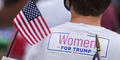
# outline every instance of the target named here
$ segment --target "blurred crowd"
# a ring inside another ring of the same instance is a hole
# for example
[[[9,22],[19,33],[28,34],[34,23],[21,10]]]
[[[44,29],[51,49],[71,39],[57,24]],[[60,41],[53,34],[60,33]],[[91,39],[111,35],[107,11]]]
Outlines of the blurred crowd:
[[[0,0],[0,22],[1,20],[0,25],[0,56],[1,58],[4,54],[5,57],[9,48],[8,46],[10,46],[10,41],[11,43],[15,34],[16,30],[13,25],[12,22],[12,21],[14,18],[23,7],[28,0]],[[67,11],[64,7],[63,0],[35,0],[38,7],[47,23],[49,27],[52,27],[66,22],[69,21],[71,16],[69,11]],[[120,0],[112,0],[111,5],[109,7],[104,13],[102,17],[101,25],[106,28],[116,32],[119,33],[120,33]],[[28,49],[30,49],[30,47],[22,37],[20,34],[18,34],[14,45],[11,52],[9,56],[13,58],[19,59],[23,59],[25,57],[25,53],[26,54]]]

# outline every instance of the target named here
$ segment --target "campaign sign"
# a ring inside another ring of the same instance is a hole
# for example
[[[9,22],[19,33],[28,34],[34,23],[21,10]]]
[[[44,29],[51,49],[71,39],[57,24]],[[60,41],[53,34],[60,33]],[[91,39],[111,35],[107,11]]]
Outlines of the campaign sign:
[[[48,45],[48,49],[49,51],[53,51],[57,53],[74,54],[79,55],[83,55],[94,56],[96,52],[96,40],[95,35],[83,33],[69,33],[59,32],[55,32],[53,33],[52,34],[49,40]],[[98,38],[100,42],[101,50],[101,57],[103,58],[107,58],[108,49],[109,45],[109,42],[110,40],[106,38],[102,37],[101,38],[98,34]]]

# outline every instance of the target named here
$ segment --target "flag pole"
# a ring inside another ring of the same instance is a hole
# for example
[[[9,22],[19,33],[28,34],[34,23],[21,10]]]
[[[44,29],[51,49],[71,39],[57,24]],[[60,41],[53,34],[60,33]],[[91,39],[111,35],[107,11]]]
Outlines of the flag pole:
[[[96,35],[96,44],[98,57],[98,60],[101,60],[101,56],[100,51],[101,51],[100,46],[100,42],[99,42],[97,34]]]
[[[17,32],[16,32],[13,40],[9,49],[6,57],[8,57],[11,51],[15,41],[18,33],[18,29]]]

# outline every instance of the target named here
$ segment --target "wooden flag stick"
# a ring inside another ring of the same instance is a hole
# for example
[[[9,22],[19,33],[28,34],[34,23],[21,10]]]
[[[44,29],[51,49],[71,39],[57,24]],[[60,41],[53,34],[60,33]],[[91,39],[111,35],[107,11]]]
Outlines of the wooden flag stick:
[[[98,59],[101,60],[101,56],[100,51],[101,51],[100,46],[100,42],[99,42],[97,34],[96,35],[96,44],[98,56]]]
[[[9,57],[9,55],[11,51],[13,46],[18,33],[18,29],[13,40],[11,45],[9,49],[6,57]]]

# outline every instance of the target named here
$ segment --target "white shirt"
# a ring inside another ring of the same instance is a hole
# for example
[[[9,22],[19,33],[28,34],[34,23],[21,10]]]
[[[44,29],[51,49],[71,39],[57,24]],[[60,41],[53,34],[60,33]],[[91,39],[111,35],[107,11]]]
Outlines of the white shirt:
[[[114,32],[109,30],[102,27],[94,26],[81,23],[79,24],[68,22],[67,23],[54,27],[51,29],[52,33],[48,37],[41,41],[39,43],[32,47],[32,48],[27,55],[26,60],[92,60],[93,57],[96,52],[95,37],[94,33],[95,34],[97,34],[100,42],[101,48],[101,56],[102,60],[119,60],[120,58],[120,47],[119,49],[120,43],[120,35]]]
[[[64,6],[64,0],[38,0],[38,2],[36,4],[42,15],[48,26],[51,27],[62,24],[66,22],[70,21],[71,15],[69,11],[67,11],[67,10]],[[27,54],[29,49],[31,49],[31,46],[28,44],[26,48],[25,53],[23,59],[24,60],[24,58],[26,57],[26,53]]]
[[[70,21],[71,15],[69,11],[64,7],[64,0],[39,0],[36,4],[40,11],[46,22],[49,27],[51,27],[62,24],[66,22]]]

